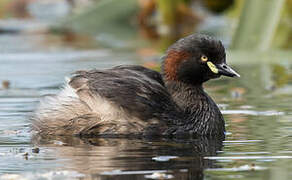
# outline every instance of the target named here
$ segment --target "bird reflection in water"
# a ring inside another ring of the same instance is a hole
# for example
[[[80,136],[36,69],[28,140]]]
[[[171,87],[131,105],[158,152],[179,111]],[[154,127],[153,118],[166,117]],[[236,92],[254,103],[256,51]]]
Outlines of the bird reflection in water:
[[[206,159],[203,157],[216,156],[217,152],[222,150],[223,144],[223,139],[213,139],[201,137],[197,139],[171,139],[119,138],[86,138],[82,139],[75,137],[56,137],[52,138],[48,137],[45,138],[33,137],[33,143],[40,147],[40,152],[45,151],[44,156],[53,157],[62,164],[61,170],[71,170],[84,174],[91,179],[111,180],[112,179],[145,179],[145,175],[155,172],[164,172],[171,175],[175,179],[204,179],[204,169],[209,168],[219,168],[213,160]],[[165,157],[170,155],[172,158],[160,161],[158,157]]]

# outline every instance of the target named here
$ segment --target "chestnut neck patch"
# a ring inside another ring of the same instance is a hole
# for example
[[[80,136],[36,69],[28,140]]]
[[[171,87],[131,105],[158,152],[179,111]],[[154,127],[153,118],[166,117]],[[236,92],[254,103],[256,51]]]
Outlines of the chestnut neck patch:
[[[189,53],[180,51],[172,50],[168,52],[166,57],[165,57],[163,69],[164,73],[164,78],[167,80],[177,80],[177,71],[182,61],[186,60],[190,57]]]

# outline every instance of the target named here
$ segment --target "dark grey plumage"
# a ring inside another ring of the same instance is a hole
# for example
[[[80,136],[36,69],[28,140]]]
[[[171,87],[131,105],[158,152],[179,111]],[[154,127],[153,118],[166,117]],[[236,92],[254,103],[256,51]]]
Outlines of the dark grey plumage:
[[[128,113],[141,119],[142,120],[146,121],[153,118],[158,118],[163,120],[162,114],[171,111],[176,111],[176,106],[164,85],[161,75],[157,72],[141,66],[118,66],[111,69],[104,70],[78,71],[69,83],[70,86],[77,90],[77,94],[85,90],[89,90],[88,93],[97,94],[127,111]],[[81,87],[85,84],[79,84],[80,81],[86,81],[88,89]]]
[[[166,85],[168,90],[172,96],[173,99],[182,110],[185,116],[181,122],[180,125],[173,128],[175,130],[171,133],[178,134],[183,134],[188,133],[186,134],[201,135],[212,136],[216,135],[221,137],[225,131],[225,125],[223,117],[217,105],[208,95],[203,89],[202,86],[198,86],[181,83],[168,82]]]

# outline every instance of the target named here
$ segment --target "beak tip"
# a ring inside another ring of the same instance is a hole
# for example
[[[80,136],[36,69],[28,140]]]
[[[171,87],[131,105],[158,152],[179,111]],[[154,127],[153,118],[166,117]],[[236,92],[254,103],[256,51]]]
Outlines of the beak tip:
[[[216,66],[219,70],[219,74],[220,72],[222,76],[223,75],[231,77],[239,77],[237,78],[241,77],[239,74],[226,64],[224,63],[225,64],[220,64]]]
[[[235,77],[239,77],[237,78],[242,77],[240,75],[236,73],[235,76]]]

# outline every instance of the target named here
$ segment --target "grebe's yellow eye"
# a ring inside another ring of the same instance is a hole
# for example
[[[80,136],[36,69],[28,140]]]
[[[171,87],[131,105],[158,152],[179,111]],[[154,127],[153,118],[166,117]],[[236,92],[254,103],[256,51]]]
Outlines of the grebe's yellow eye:
[[[202,55],[201,58],[202,61],[204,62],[208,61],[208,57],[204,55]]]

